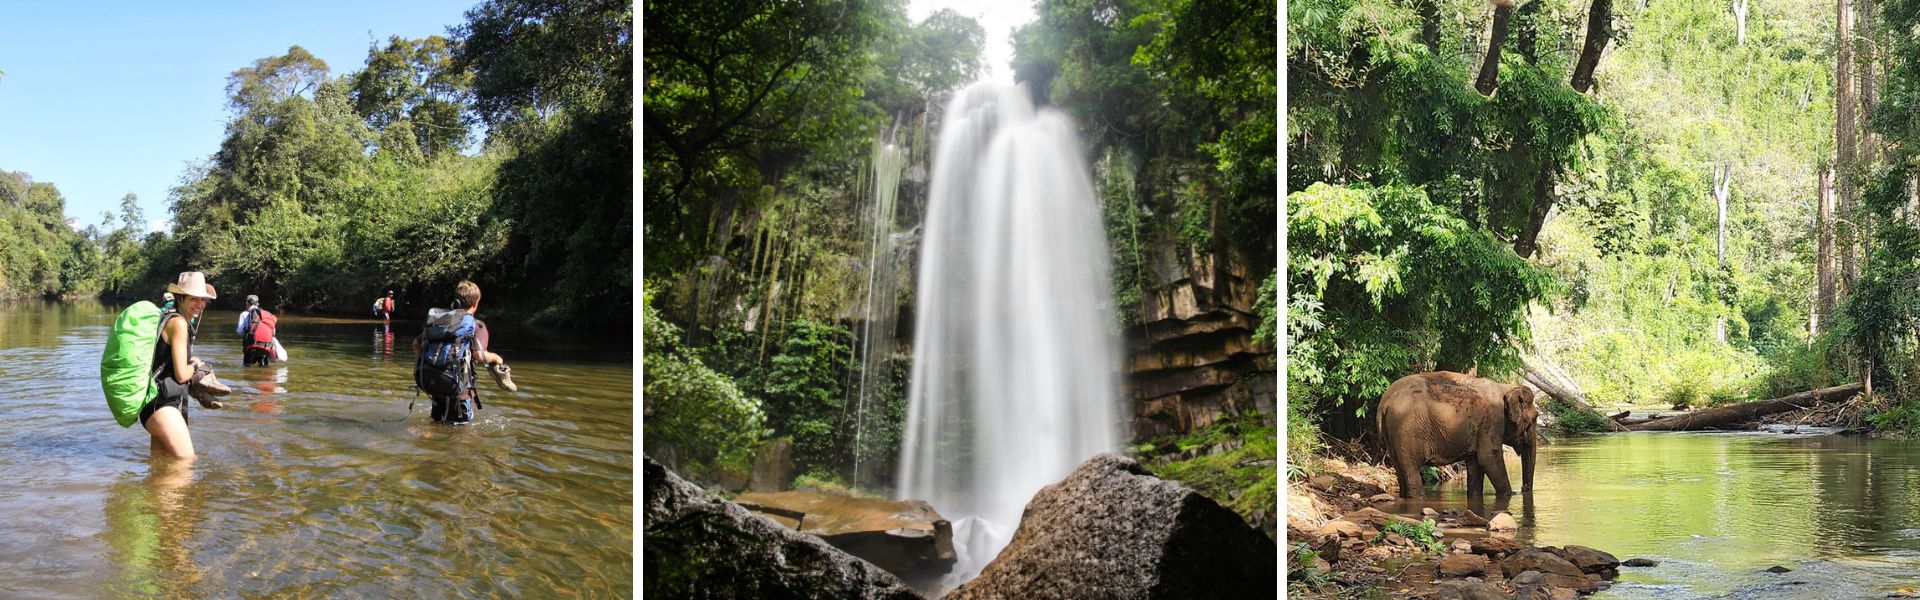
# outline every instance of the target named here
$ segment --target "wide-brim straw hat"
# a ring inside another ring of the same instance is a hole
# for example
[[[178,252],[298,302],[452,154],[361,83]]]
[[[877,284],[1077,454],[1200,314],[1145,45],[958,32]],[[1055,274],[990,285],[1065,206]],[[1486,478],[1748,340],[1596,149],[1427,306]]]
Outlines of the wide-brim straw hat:
[[[174,293],[210,299],[217,299],[217,292],[206,282],[203,272],[182,272],[175,283],[169,284],[165,291]]]

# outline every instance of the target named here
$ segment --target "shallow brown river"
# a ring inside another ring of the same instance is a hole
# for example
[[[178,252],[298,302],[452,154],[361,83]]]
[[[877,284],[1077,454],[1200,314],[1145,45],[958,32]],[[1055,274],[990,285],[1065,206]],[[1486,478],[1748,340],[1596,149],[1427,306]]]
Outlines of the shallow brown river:
[[[191,409],[191,435],[200,458],[182,472],[149,463],[148,437],[138,424],[123,430],[112,420],[98,385],[98,362],[116,305],[31,302],[0,306],[0,598],[184,597],[632,597],[632,370],[628,337],[592,343],[492,322],[494,347],[513,366],[520,393],[505,393],[483,377],[482,410],[473,426],[453,428],[431,423],[424,396],[409,414],[413,338],[419,322],[395,322],[391,339],[376,321],[282,316],[279,331],[291,361],[242,369],[234,312],[208,312],[195,349],[235,391],[224,410]]]

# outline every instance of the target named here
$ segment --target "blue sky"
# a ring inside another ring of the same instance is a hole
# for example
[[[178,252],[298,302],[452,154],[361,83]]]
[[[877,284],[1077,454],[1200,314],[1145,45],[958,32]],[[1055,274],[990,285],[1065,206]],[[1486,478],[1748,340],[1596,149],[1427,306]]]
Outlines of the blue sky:
[[[121,197],[134,192],[149,222],[167,220],[168,193],[192,161],[203,160],[218,149],[229,114],[225,106],[226,76],[260,58],[284,54],[291,45],[300,45],[327,63],[335,77],[363,67],[369,45],[397,35],[408,39],[447,34],[479,0],[256,2],[145,3],[139,2],[0,2],[0,74],[0,170],[28,173],[34,181],[54,183],[66,199],[66,213],[82,226],[100,222],[102,211],[117,211]]]

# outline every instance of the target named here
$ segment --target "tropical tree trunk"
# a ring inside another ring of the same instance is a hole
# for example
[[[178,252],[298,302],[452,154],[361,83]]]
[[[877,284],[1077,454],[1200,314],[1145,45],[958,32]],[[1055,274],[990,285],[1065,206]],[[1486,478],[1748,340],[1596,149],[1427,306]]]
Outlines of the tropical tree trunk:
[[[1594,84],[1594,74],[1599,61],[1612,34],[1611,23],[1611,0],[1592,0],[1589,11],[1585,37],[1581,53],[1577,59],[1570,83],[1575,90],[1584,93],[1588,92]]]
[[[1850,0],[1836,0],[1837,10],[1835,97],[1836,111],[1836,163],[1838,198],[1837,214],[1844,222],[1836,230],[1840,267],[1838,292],[1843,295],[1851,292],[1857,273],[1855,246],[1857,237],[1854,225],[1856,150],[1857,95],[1853,58],[1854,29]]]
[[[1438,0],[1416,0],[1415,7],[1422,23],[1421,38],[1431,53],[1440,53],[1441,33],[1441,19],[1439,11]]]
[[[1514,7],[1512,0],[1494,0],[1495,8],[1489,45],[1474,87],[1483,95],[1491,95],[1498,83],[1498,71],[1502,47],[1507,35]]]
[[[1570,84],[1577,92],[1586,93],[1593,89],[1594,73],[1611,35],[1611,0],[1592,0],[1588,17],[1587,31],[1582,50],[1576,62]],[[1535,182],[1534,202],[1526,226],[1514,241],[1515,253],[1524,258],[1529,258],[1538,248],[1537,239],[1554,204],[1554,180],[1561,166],[1554,160],[1548,160],[1543,166]],[[1498,27],[1505,19],[1497,9],[1495,20]],[[1482,68],[1483,82],[1488,72]]]
[[[1823,324],[1830,322],[1836,299],[1837,277],[1835,271],[1834,240],[1834,192],[1833,187],[1834,171],[1830,168],[1819,170],[1816,217],[1817,242],[1815,271],[1817,285],[1816,300],[1816,309],[1813,313],[1810,337],[1818,336]]]
[[[1516,236],[1513,246],[1516,254],[1522,258],[1530,258],[1538,248],[1538,237],[1544,227],[1544,223],[1554,203],[1554,179],[1559,170],[1557,161],[1549,159],[1542,168],[1535,181],[1534,199],[1527,224],[1520,234]]]

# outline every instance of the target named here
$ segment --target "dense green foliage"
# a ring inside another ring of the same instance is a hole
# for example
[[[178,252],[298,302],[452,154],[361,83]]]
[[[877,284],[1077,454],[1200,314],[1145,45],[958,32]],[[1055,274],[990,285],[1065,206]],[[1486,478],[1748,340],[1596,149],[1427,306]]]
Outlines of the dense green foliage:
[[[913,231],[924,208],[928,166],[946,95],[982,75],[983,28],[955,11],[939,11],[914,24],[901,0],[797,4],[722,2],[695,10],[661,5],[645,12],[643,115],[648,134],[643,153],[645,278],[659,286],[653,307],[684,328],[684,343],[767,408],[769,435],[791,436],[808,481],[882,487],[892,474],[906,410],[909,335],[864,378],[874,387],[860,406],[861,333],[869,320],[900,319],[903,332],[913,317],[911,251],[902,252],[898,297],[865,307],[872,238]],[[1108,2],[1048,0],[1037,5],[1038,20],[1016,33],[1016,72],[1038,99],[1070,113],[1088,143],[1116,260],[1116,305],[1131,314],[1147,286],[1151,261],[1188,259],[1207,252],[1227,255],[1271,296],[1276,288],[1275,100],[1274,6],[1193,0]],[[883,143],[906,148],[913,167],[903,179],[894,215],[874,215],[873,156]],[[1277,343],[1278,304],[1251,307],[1268,326],[1261,339]]]
[[[1554,291],[1550,276],[1507,248],[1507,242],[1522,238],[1533,211],[1556,199],[1549,193],[1564,168],[1584,172],[1584,142],[1611,120],[1607,111],[1563,82],[1571,47],[1506,55],[1495,94],[1484,97],[1471,87],[1473,58],[1439,50],[1458,47],[1475,23],[1442,18],[1441,40],[1430,47],[1419,40],[1421,20],[1408,5],[1380,0],[1317,0],[1289,4],[1290,112],[1288,138],[1290,320],[1289,390],[1312,396],[1328,417],[1351,423],[1395,379],[1410,372],[1444,369],[1503,375],[1518,367],[1520,344],[1528,338],[1524,309]]]
[[[96,292],[104,279],[114,276],[112,263],[107,262],[108,255],[119,256],[131,253],[138,245],[136,234],[144,229],[144,223],[132,223],[103,235],[98,225],[77,232],[65,222],[65,200],[54,184],[34,181],[28,173],[0,171],[0,297],[21,297]],[[114,216],[106,214],[103,226],[112,227]],[[122,206],[138,206],[124,200]],[[128,217],[138,221],[138,212]]]
[[[1920,116],[1914,115],[1916,102],[1920,102],[1920,41],[1909,33],[1920,24],[1920,3],[1912,0],[1882,0],[1879,20],[1882,30],[1871,32],[1887,41],[1883,46],[1885,82],[1880,102],[1867,117],[1870,130],[1884,139],[1884,164],[1872,173],[1863,188],[1862,201],[1871,227],[1870,256],[1856,287],[1842,309],[1843,319],[1837,331],[1860,366],[1856,369],[1872,378],[1875,392],[1891,398],[1886,409],[1870,417],[1877,427],[1910,435],[1920,435],[1920,298],[1913,292],[1920,281],[1920,203],[1916,199],[1915,179],[1920,176],[1920,156],[1914,145],[1920,138]]]
[[[1572,288],[1554,315],[1534,315],[1539,351],[1573,373],[1594,401],[1702,405],[1778,396],[1834,382],[1823,366],[1807,362],[1807,325],[1813,297],[1813,201],[1817,171],[1832,156],[1832,5],[1806,1],[1754,3],[1746,44],[1739,44],[1725,3],[1689,0],[1654,4],[1626,11],[1633,30],[1603,69],[1609,103],[1621,113],[1622,127],[1594,143],[1596,173],[1586,181],[1592,200],[1577,203],[1546,229],[1543,263]],[[1716,166],[1730,171],[1725,265],[1716,251],[1717,208],[1712,192]],[[1716,323],[1724,323],[1724,342],[1716,333]]]
[[[980,74],[984,29],[949,9],[909,23],[904,1],[850,2],[804,5],[735,2],[699,7],[656,7],[646,12],[644,115],[649,133],[643,156],[646,276],[662,286],[654,305],[687,327],[687,342],[767,409],[769,435],[793,437],[797,465],[813,481],[871,485],[891,479],[905,412],[905,359],[885,357],[865,407],[859,406],[859,344],[849,315],[862,312],[871,229],[890,224],[871,216],[873,196],[869,157],[877,133],[926,157],[927,112],[936,95],[956,88]],[[907,183],[893,223],[912,220],[918,183]],[[896,312],[907,300],[875,310]]]
[[[1564,367],[1596,404],[1647,403],[1703,405],[1774,396],[1833,381],[1819,346],[1809,349],[1806,330],[1812,295],[1814,177],[1832,151],[1832,5],[1796,0],[1754,2],[1745,43],[1738,42],[1726,3],[1700,0],[1614,5],[1613,25],[1619,32],[1600,64],[1599,85],[1587,96],[1566,83],[1587,19],[1585,0],[1522,1],[1511,22],[1494,92],[1484,96],[1471,85],[1490,30],[1489,10],[1479,3],[1440,1],[1426,17],[1411,3],[1376,0],[1318,0],[1289,4],[1290,152],[1289,371],[1291,405],[1361,408],[1399,375],[1422,370],[1479,368],[1483,375],[1512,379],[1522,357]],[[1430,240],[1441,234],[1481,236],[1476,258],[1447,257]],[[1724,259],[1717,249],[1716,169],[1725,169],[1729,195]],[[1590,430],[1602,425],[1590,416],[1545,403],[1562,431]],[[1529,222],[1544,217],[1535,253],[1524,261],[1502,245],[1525,252]],[[1483,270],[1493,265],[1528,284],[1498,284]],[[1419,286],[1422,269],[1453,268]],[[1439,305],[1451,308],[1434,317],[1417,316]]]
[[[1268,24],[1274,22],[1274,6],[1209,0],[1131,1],[1050,0],[1036,4],[1037,20],[1014,32],[1016,76],[1037,98],[1072,114],[1095,162],[1096,178],[1114,261],[1115,296],[1124,320],[1138,320],[1132,313],[1147,285],[1151,248],[1172,247],[1191,252],[1222,251],[1249,266],[1257,281],[1275,261],[1277,204],[1273,124],[1276,120],[1276,47]]]
[[[330,66],[297,45],[233,71],[225,88],[231,116],[219,149],[187,170],[170,198],[174,227],[169,233],[145,235],[144,216],[133,197],[123,200],[121,213],[77,232],[62,223],[59,192],[22,174],[8,174],[0,189],[13,212],[0,211],[0,239],[21,242],[0,265],[0,288],[11,294],[99,294],[122,298],[150,298],[180,270],[204,270],[229,302],[256,293],[272,308],[361,313],[370,298],[392,288],[406,306],[443,305],[456,281],[470,278],[482,283],[490,310],[556,324],[617,323],[631,320],[631,4],[494,0],[475,7],[451,37],[393,38],[369,48],[365,68],[335,77]]]
[[[1367,399],[1377,399],[1391,382],[1417,366],[1462,371],[1476,365],[1488,371],[1510,370],[1518,363],[1518,344],[1525,340],[1524,307],[1551,291],[1550,277],[1482,232],[1427,199],[1421,188],[1394,185],[1376,188],[1363,183],[1345,187],[1318,183],[1288,197],[1289,277],[1293,284],[1289,307],[1290,333],[1297,331],[1290,349],[1290,384],[1314,396],[1333,399],[1325,408],[1364,414]]]
[[[689,463],[711,462],[725,454],[738,454],[763,434],[766,417],[758,400],[741,392],[729,378],[709,368],[680,345],[680,333],[677,327],[659,318],[655,309],[643,308],[643,395],[646,399],[642,422],[649,456],[672,454]]]

